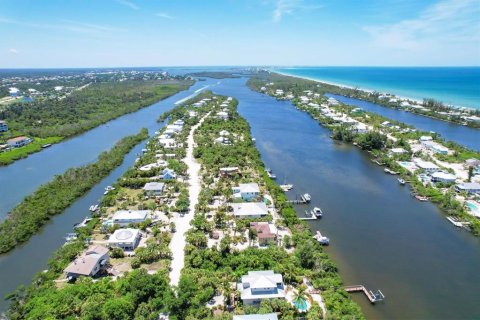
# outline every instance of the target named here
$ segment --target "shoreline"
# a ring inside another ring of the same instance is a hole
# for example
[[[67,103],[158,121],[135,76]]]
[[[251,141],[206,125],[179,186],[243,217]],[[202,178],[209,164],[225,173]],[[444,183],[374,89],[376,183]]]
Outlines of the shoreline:
[[[342,88],[352,89],[356,89],[366,93],[378,92],[383,94],[387,94],[391,95],[402,100],[407,100],[412,101],[421,105],[423,101],[418,99],[394,94],[389,92],[384,92],[366,88],[364,87],[355,87],[334,82],[326,80],[321,80],[305,76],[294,75],[279,71],[275,70],[270,72],[279,74],[285,76],[289,76],[302,79],[330,85],[335,86]],[[445,106],[453,110],[466,110],[470,112],[474,112],[480,109],[480,108],[476,108],[449,104],[445,104]],[[428,97],[424,99],[429,99]]]

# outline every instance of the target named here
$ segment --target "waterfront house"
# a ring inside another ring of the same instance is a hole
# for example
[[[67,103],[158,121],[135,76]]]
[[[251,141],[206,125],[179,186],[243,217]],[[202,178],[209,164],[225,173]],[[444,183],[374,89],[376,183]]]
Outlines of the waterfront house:
[[[463,191],[468,193],[469,194],[473,194],[480,193],[480,183],[472,182],[467,182],[465,183],[461,183],[456,185],[455,188],[456,191],[461,192]]]
[[[238,184],[240,185],[232,188],[232,189],[234,197],[239,198],[241,198],[246,201],[252,200],[252,199],[257,197],[260,193],[259,187],[257,183],[247,183],[245,184]]]
[[[252,229],[256,231],[258,241],[259,245],[265,245],[269,243],[270,242],[275,242],[277,235],[277,229],[273,223],[263,222],[253,222],[251,223],[250,224],[250,229]]]
[[[140,230],[129,228],[124,229],[118,229],[109,237],[108,243],[111,248],[118,248],[122,249],[126,251],[133,251],[137,247],[140,240],[141,236]]]
[[[361,123],[359,122],[353,126],[353,130],[357,133],[359,134],[363,134],[367,132],[368,132],[368,130],[367,126],[363,123]]]
[[[419,140],[420,142],[421,143],[427,141],[431,141],[434,139],[430,136],[421,136]]]
[[[112,222],[115,225],[123,226],[127,226],[132,223],[140,223],[145,221],[149,215],[150,214],[150,210],[119,210],[113,215]]]
[[[440,171],[440,169],[438,166],[431,162],[422,160],[421,158],[414,158],[413,161],[418,168],[422,169],[426,172],[431,173],[438,171]]]
[[[333,98],[329,98],[327,101],[328,105],[330,106],[334,106],[339,105],[339,102],[335,99]]]
[[[161,194],[163,192],[165,184],[160,182],[149,182],[144,185],[143,189],[146,195],[151,196],[157,196]]]
[[[236,218],[260,218],[268,215],[268,210],[266,204],[262,202],[248,202],[246,203],[232,203],[231,206],[233,209],[233,213]]]
[[[241,298],[245,305],[259,305],[262,300],[269,299],[285,299],[285,287],[283,282],[283,278],[281,274],[275,274],[271,269],[266,271],[249,271],[247,275],[242,276],[240,283],[237,284],[237,288],[240,292]]]
[[[391,126],[391,123],[389,121],[385,121],[381,123],[381,126],[387,128]]]
[[[11,97],[17,97],[17,95],[18,95],[20,91],[19,89],[14,87],[10,87],[9,89],[9,93]]]
[[[276,313],[269,313],[267,314],[259,314],[239,315],[235,315],[233,316],[233,320],[278,320],[278,317]]]
[[[2,120],[0,120],[0,132],[4,132],[8,131],[8,126],[6,121]]]
[[[437,143],[433,141],[421,141],[422,145],[427,149],[439,154],[444,154],[444,155],[448,154],[449,150],[449,149],[440,144]]]
[[[217,116],[219,119],[228,120],[229,118],[229,117],[228,113],[224,111],[219,111],[221,112],[217,112]]]
[[[67,266],[67,267],[64,271],[67,277],[77,278],[81,276],[86,276],[93,277],[96,275],[105,267],[109,260],[108,248],[98,245],[91,246],[83,253]]]
[[[177,176],[173,169],[165,168],[162,172],[159,177],[160,179],[169,180],[175,180]]]
[[[465,164],[464,165],[467,169],[471,167],[477,170],[480,170],[480,160],[473,158],[465,160]]]
[[[407,152],[405,149],[401,148],[394,148],[390,149],[388,153],[390,154],[388,155],[399,155],[403,154]]]
[[[13,138],[7,140],[7,144],[11,147],[15,148],[24,146],[32,142],[32,139],[25,136],[21,136]]]
[[[456,180],[456,176],[452,174],[440,171],[432,173],[431,177],[433,182],[450,183],[454,183]]]
[[[190,110],[188,113],[190,118],[196,117],[197,116],[197,112]]]

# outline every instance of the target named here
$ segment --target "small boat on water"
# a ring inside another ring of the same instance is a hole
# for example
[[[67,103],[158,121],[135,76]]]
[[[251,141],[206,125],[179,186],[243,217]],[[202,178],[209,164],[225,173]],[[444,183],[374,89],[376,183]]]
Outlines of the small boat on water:
[[[116,189],[112,186],[108,186],[104,189],[107,191],[115,190]]]
[[[317,218],[321,218],[323,216],[323,212],[322,212],[321,208],[317,207],[314,207],[313,211],[312,209],[312,214],[314,214]]]
[[[97,205],[91,205],[89,209],[91,212],[94,212],[98,210],[99,206]]]
[[[266,168],[265,170],[269,178],[275,180],[277,178],[275,174],[274,174],[270,168]]]
[[[302,200],[303,200],[307,203],[309,203],[311,200],[311,196],[307,193],[306,193],[301,196]]]
[[[293,185],[291,184],[282,184],[284,185],[280,185],[280,188],[284,191],[286,192],[291,190],[292,188],[293,190]]]
[[[65,238],[67,243],[73,241],[77,239],[77,234],[75,233],[67,233],[66,237]]]
[[[78,223],[74,225],[74,229],[79,228],[87,226],[88,222],[89,222],[93,219],[91,218],[87,217],[80,223]]]
[[[40,147],[44,148],[47,148],[51,146],[53,144],[45,144]]]
[[[321,245],[329,245],[329,241],[330,241],[328,237],[323,236],[320,232],[321,231],[317,231],[316,235],[313,236],[314,239],[318,241]]]
[[[255,142],[256,142],[256,140],[253,136],[252,138],[252,141]]]
[[[397,179],[398,181],[401,185],[405,185],[406,181],[404,179],[400,178]]]
[[[424,196],[416,195],[415,194],[415,198],[420,201],[428,201],[428,198]]]

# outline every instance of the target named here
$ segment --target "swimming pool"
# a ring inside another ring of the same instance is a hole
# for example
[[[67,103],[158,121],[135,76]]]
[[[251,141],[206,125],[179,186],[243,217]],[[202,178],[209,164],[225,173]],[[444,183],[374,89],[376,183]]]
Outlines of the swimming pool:
[[[466,205],[469,209],[471,214],[475,216],[480,218],[480,204],[475,201],[468,201],[467,200]]]
[[[298,298],[300,299],[294,301],[294,304],[297,309],[302,312],[303,312],[307,311],[308,307],[306,300],[302,298]]]

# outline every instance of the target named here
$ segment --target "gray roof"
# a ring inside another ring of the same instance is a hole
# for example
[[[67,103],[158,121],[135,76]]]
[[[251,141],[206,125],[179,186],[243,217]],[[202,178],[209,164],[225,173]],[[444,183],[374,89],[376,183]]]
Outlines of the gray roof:
[[[147,182],[143,188],[144,191],[163,191],[164,185],[166,184],[159,182]]]

